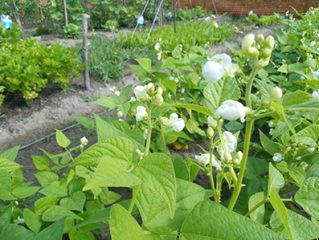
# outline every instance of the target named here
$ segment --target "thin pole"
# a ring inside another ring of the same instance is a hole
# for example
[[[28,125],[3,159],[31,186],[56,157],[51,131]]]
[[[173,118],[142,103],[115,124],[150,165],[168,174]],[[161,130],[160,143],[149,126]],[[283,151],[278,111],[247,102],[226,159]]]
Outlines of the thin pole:
[[[89,58],[89,49],[88,30],[88,21],[90,18],[90,16],[86,14],[82,14],[82,19],[83,37],[83,60],[85,67],[83,74],[83,77],[86,90],[90,90],[91,88],[89,72],[89,62],[88,64]]]
[[[177,2],[176,0],[172,0],[173,2],[173,11],[174,25],[174,33],[177,33],[177,21],[176,17],[177,9]]]
[[[144,7],[143,11],[142,12],[141,16],[144,16],[144,14],[150,1],[151,0],[148,0]],[[136,31],[139,24],[137,23],[133,32],[134,35]]]
[[[68,24],[68,18],[67,5],[66,0],[63,0],[64,14],[65,22],[65,26],[69,25]]]
[[[163,1],[164,0],[161,0],[160,4],[156,12],[152,25],[150,30],[148,34],[147,41],[147,43],[149,39],[152,31],[154,27],[156,20],[157,17],[160,11]]]

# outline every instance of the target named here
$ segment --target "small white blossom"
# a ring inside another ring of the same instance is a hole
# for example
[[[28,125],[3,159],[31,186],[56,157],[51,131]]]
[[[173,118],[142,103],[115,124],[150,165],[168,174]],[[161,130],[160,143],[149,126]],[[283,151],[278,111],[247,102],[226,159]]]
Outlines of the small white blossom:
[[[183,130],[185,126],[185,123],[183,119],[178,117],[179,116],[175,113],[172,113],[169,119],[165,117],[162,118],[162,121],[165,126],[170,127],[174,130],[174,131],[179,132]]]
[[[120,94],[120,91],[116,90],[118,91],[116,91],[113,93],[117,96],[120,96],[121,92]]]
[[[310,153],[313,153],[315,151],[315,147],[310,147],[306,150]]]
[[[315,98],[319,98],[319,93],[316,91],[315,90],[312,94],[312,97]]]
[[[274,133],[274,129],[272,127],[269,132],[269,136],[270,134],[272,136]]]
[[[240,103],[240,102],[232,100],[227,100],[222,103],[222,104],[215,112],[215,116],[224,118],[224,119],[232,121],[240,119],[241,122],[244,122],[246,114],[251,110]]]
[[[136,98],[135,97],[131,97],[130,102],[136,102]]]
[[[227,152],[231,153],[235,151],[237,143],[237,139],[231,132],[227,131],[225,131],[222,136],[224,140],[224,142]]]
[[[86,146],[88,144],[88,140],[85,136],[81,138],[80,141],[82,146]]]
[[[318,70],[312,73],[312,75],[313,79],[318,80],[319,80],[319,70]]]
[[[145,129],[144,132],[144,139],[146,140],[148,136],[148,129]]]
[[[232,61],[230,56],[226,54],[219,54],[209,58],[209,60],[204,66],[202,70],[202,74],[204,78],[208,81],[213,83],[218,81],[226,75],[232,72]]]
[[[216,28],[220,27],[219,26],[219,25],[216,21],[214,24],[215,29]]]
[[[174,78],[175,83],[179,83],[179,78],[175,77],[177,78]]]
[[[272,158],[274,162],[278,162],[282,161],[283,157],[281,153],[276,153],[272,156],[274,157]]]
[[[138,86],[134,88],[134,92],[135,96],[138,101],[143,101],[147,100],[149,96],[148,97],[147,90],[147,86]]]
[[[148,114],[146,108],[142,106],[138,106],[136,110],[136,120],[137,122],[145,120],[148,118]]]
[[[277,102],[282,98],[283,94],[283,93],[282,89],[278,87],[274,87],[271,91],[270,94],[271,100],[275,102]]]
[[[118,111],[117,114],[118,117],[121,118],[124,116],[123,112],[122,111]]]
[[[181,91],[182,94],[186,93],[185,92],[185,88],[182,88]]]
[[[316,44],[315,40],[314,42],[313,40],[310,44],[311,47],[314,47]]]
[[[195,155],[195,159],[202,165],[206,166],[210,164],[210,154],[208,153],[205,154]],[[220,168],[221,166],[221,162],[216,160],[215,156],[213,154],[212,157],[212,166],[215,168]]]
[[[156,51],[160,51],[161,46],[159,42],[155,44],[154,48]]]
[[[218,124],[218,123],[213,117],[209,116],[207,119],[208,125],[209,127],[216,128]]]
[[[20,218],[20,216],[18,216],[16,220],[18,224],[24,224],[25,223],[25,219],[24,218]]]
[[[157,55],[157,59],[159,62],[162,58],[162,52],[158,52]]]
[[[254,11],[252,10],[251,9],[248,13],[248,15],[250,15],[254,14]]]

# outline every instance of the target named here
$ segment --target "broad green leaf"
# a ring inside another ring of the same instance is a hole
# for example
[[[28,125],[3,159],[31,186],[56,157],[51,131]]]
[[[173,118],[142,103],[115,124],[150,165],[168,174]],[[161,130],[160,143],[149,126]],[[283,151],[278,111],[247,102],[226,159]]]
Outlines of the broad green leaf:
[[[115,192],[111,191],[106,188],[104,188],[100,194],[99,197],[102,203],[106,205],[109,205],[119,200],[122,196],[119,194]]]
[[[60,207],[61,206],[69,210],[79,211],[83,211],[83,207],[85,203],[86,199],[86,198],[85,194],[81,191],[79,191],[72,193],[72,195],[70,197],[61,199],[60,203]]]
[[[136,221],[130,214],[126,209],[119,205],[115,205],[111,208],[110,219],[110,229],[112,240],[126,240],[130,239],[143,240],[161,240],[160,236],[151,235],[151,234],[144,233],[144,230],[140,227]]]
[[[88,117],[76,116],[75,118],[74,116],[74,120],[78,123],[80,124],[85,128],[91,130],[93,130],[95,125],[94,120]]]
[[[83,189],[85,191],[90,190],[95,188],[106,187],[132,187],[137,185],[141,183],[139,177],[130,172],[132,166],[129,162],[123,161],[118,161],[118,159],[107,156],[101,157],[101,159],[91,179],[87,183]]]
[[[250,218],[256,222],[262,224],[264,224],[265,206],[264,204],[263,204],[250,214]],[[257,193],[256,193],[249,198],[248,207],[249,205],[249,210],[253,209],[254,207],[265,199],[265,193],[263,192],[259,192]]]
[[[35,176],[37,180],[41,185],[41,186],[45,186],[49,185],[53,182],[57,181],[59,178],[59,176],[55,173],[48,171],[43,171],[36,173]]]
[[[216,83],[210,83],[205,87],[204,92],[204,96],[209,103],[212,108],[213,112],[214,111],[225,101],[229,99],[235,100],[239,99],[241,95],[240,90],[235,79],[233,78],[227,78],[225,79]]]
[[[186,218],[181,230],[180,240],[235,240],[241,239],[250,240],[264,239],[271,240],[284,240],[281,237],[269,229],[241,215],[231,211],[220,205],[214,202],[209,201],[205,201],[198,204]]]
[[[195,112],[201,113],[208,116],[213,116],[213,112],[208,108],[200,105],[192,104],[186,104],[178,103],[173,106],[176,108],[180,108],[188,110],[197,111]]]
[[[311,240],[319,238],[319,226],[313,222],[299,214],[294,212],[291,210],[287,209],[289,223],[291,227],[291,230],[293,234],[294,240]],[[287,232],[284,228],[281,222],[279,224],[277,223],[274,227],[272,223],[273,221],[279,222],[275,218],[279,219],[277,214],[273,214],[271,219],[271,225],[274,230],[274,231],[278,231],[282,233],[282,236],[286,238],[288,240],[289,236]]]
[[[20,146],[15,146],[15,147],[8,149],[0,153],[0,158],[3,158],[11,161],[15,161],[17,157],[18,153],[20,149]]]
[[[293,136],[295,142],[302,144],[306,144],[312,146],[317,146],[319,139],[319,125],[312,125],[303,129],[297,133]]]
[[[34,233],[19,225],[13,224],[0,224],[0,238],[4,240],[22,240],[20,239],[27,240],[34,240]]]
[[[299,90],[294,92],[285,94],[283,97],[282,103],[284,107],[287,107],[297,105],[301,103],[307,102],[308,101],[313,100],[313,97],[309,93]]]
[[[174,167],[171,158],[167,155],[160,153],[154,153],[145,157],[139,164],[135,171],[136,176],[143,180],[141,185],[135,188],[133,194],[137,194],[137,205],[144,223],[147,226],[154,218],[158,212],[167,207],[171,218],[174,216],[175,209],[176,205],[176,180],[175,176]],[[156,204],[153,203],[156,201]]]
[[[293,235],[292,232],[291,227],[288,220],[288,215],[287,210],[284,204],[281,200],[280,197],[277,192],[276,189],[271,189],[270,195],[269,196],[269,200],[272,206],[280,219],[290,238],[291,239],[293,239]]]
[[[78,157],[77,157],[72,165],[80,165],[88,167],[97,166],[99,163],[101,158],[107,156],[114,159],[119,162],[124,162],[131,163],[133,158],[133,146],[132,142],[128,139],[124,137],[114,137],[104,142],[98,143],[92,146],[85,151]]]
[[[64,220],[65,219],[58,219],[58,221],[57,221],[48,227],[46,228],[38,234],[36,236],[33,240],[61,240],[63,236]]]
[[[69,236],[70,240],[95,240],[94,234],[92,232],[83,230],[78,230],[80,231],[71,231],[69,234]]]
[[[57,206],[53,206],[48,209],[42,214],[42,220],[48,222],[54,222],[59,220],[63,218],[74,219],[83,220],[83,219],[71,211],[64,208],[65,207]]]
[[[67,196],[67,185],[65,182],[55,181],[50,184],[45,186],[40,192],[46,196],[53,198],[58,197],[56,198],[63,197]]]
[[[150,59],[146,58],[138,58],[140,59],[136,59],[136,60],[139,64],[145,71],[150,72],[152,68],[152,63]]]
[[[289,171],[289,175],[293,180],[298,187],[300,187],[304,181],[306,177],[306,173],[304,169],[301,167],[295,167]]]
[[[29,187],[30,183],[22,183],[12,189],[12,195],[16,197],[17,198],[26,198],[31,196],[35,194],[40,188],[41,187],[30,186]]]
[[[270,194],[272,190],[275,190],[277,193],[285,184],[284,178],[282,175],[270,162],[269,164],[269,172],[268,189],[268,194]]]
[[[39,215],[41,214],[49,208],[57,204],[57,203],[59,199],[55,198],[48,197],[44,197],[39,199],[34,203],[34,209],[36,214]]]
[[[153,219],[145,224],[146,227],[153,232],[160,234],[163,234],[176,231],[176,230],[181,228],[183,222],[184,222],[185,218],[199,202],[203,201],[205,197],[206,191],[200,186],[191,182],[180,179],[176,179],[177,186],[176,193],[176,208],[175,213],[173,218],[171,218],[169,213],[169,209],[163,205],[161,206],[162,208],[157,211],[154,215]],[[154,205],[158,203],[155,199],[153,202]]]
[[[298,104],[287,107],[286,109],[290,111],[294,111],[307,112],[311,113],[312,112],[318,113],[319,111],[319,101],[318,99],[314,99],[312,100]]]
[[[172,156],[172,161],[174,166],[175,174],[176,178],[185,179],[183,180],[191,181],[190,176],[190,170],[187,164],[187,163],[182,157],[178,156]]]
[[[71,143],[71,142],[65,135],[62,131],[58,130],[56,130],[56,141],[59,146],[63,148],[67,148]]]
[[[303,63],[295,63],[293,64],[289,64],[288,67],[288,72],[291,73],[297,73],[301,75],[304,75],[305,70],[307,66]]]
[[[0,157],[0,170],[3,170],[8,172],[12,172],[22,167],[18,164],[10,160]]]
[[[12,180],[9,172],[4,170],[1,170],[0,168],[0,199],[3,200],[12,200],[16,199],[12,196],[11,192],[12,186]],[[4,160],[7,161],[9,162],[9,160]]]
[[[34,165],[35,165],[36,169],[40,171],[48,170],[49,169],[49,165],[50,163],[49,159],[44,156],[32,156],[32,160]]]
[[[25,208],[23,211],[23,217],[25,221],[25,223],[33,232],[38,233],[40,229],[42,224],[41,225],[40,217],[30,210],[31,209]]]
[[[266,152],[270,154],[270,155],[274,155],[276,153],[280,153],[281,151],[280,145],[267,137],[263,132],[259,130],[259,135],[261,144]]]
[[[315,177],[312,177],[305,180],[301,187],[297,192],[295,196],[295,201],[309,214],[317,219],[319,219],[319,203],[318,205],[319,199],[319,178]]]
[[[123,137],[127,138],[133,142],[135,146],[139,148],[139,149],[143,149],[144,147],[144,140],[143,142],[137,141],[141,138],[136,138],[131,136],[128,131],[123,131],[123,129],[120,129],[109,123],[97,115],[93,115],[95,116],[96,128],[96,130],[98,138],[98,142],[104,142],[110,139],[117,137]]]

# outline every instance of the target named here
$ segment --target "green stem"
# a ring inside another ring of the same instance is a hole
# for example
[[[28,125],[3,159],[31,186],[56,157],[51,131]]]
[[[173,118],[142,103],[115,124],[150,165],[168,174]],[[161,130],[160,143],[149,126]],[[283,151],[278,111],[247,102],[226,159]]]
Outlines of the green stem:
[[[235,184],[236,184],[236,183],[238,180],[237,176],[232,166],[229,166],[229,172],[230,172]]]
[[[241,191],[242,185],[243,180],[247,162],[249,151],[251,138],[253,130],[254,121],[253,119],[249,119],[247,120],[245,138],[244,142],[243,157],[240,167],[240,168],[238,176],[238,180],[235,186],[234,190],[232,194],[228,208],[231,210],[233,209],[236,203],[238,198]]]
[[[210,146],[209,153],[210,157],[209,162],[209,172],[207,174],[209,178],[210,183],[212,192],[215,202],[218,202],[218,200],[216,192],[214,180],[213,175],[213,162],[212,164],[213,160],[213,142],[211,138],[210,141]]]
[[[246,107],[250,108],[252,107],[251,94],[253,83],[253,81],[259,69],[259,68],[255,66],[252,71],[248,79],[248,82],[246,88],[245,97],[246,103]]]
[[[244,215],[247,217],[250,215],[260,207],[266,203],[268,202],[268,198],[267,198],[263,200],[257,204]]]
[[[135,195],[133,191],[133,196],[131,201],[130,204],[129,208],[128,210],[131,215],[134,208],[135,204],[137,200],[137,197],[140,191],[141,187],[141,185],[138,185],[136,188]]]
[[[145,158],[149,153],[151,140],[152,132],[152,109],[150,108],[148,112],[148,126],[147,139],[144,155]]]

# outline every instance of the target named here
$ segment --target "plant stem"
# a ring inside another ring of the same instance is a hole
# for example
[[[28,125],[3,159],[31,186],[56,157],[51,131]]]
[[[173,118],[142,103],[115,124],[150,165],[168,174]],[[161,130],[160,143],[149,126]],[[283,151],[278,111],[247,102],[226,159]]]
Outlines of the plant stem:
[[[264,204],[268,202],[268,198],[267,198],[263,200],[257,204],[244,215],[247,217],[252,213],[255,211]]]
[[[248,83],[247,83],[245,95],[246,107],[250,108],[252,107],[251,94],[253,83],[253,81],[256,75],[258,70],[259,70],[259,68],[255,66],[252,71],[248,79]]]
[[[210,143],[209,154],[210,157],[209,162],[209,172],[207,174],[209,178],[210,183],[212,191],[212,192],[215,202],[219,202],[217,196],[215,186],[213,175],[213,141],[214,140],[210,139]]]
[[[228,208],[231,210],[233,209],[236,203],[238,198],[241,191],[242,185],[243,180],[247,162],[249,151],[251,138],[253,129],[254,121],[253,119],[249,119],[247,120],[245,138],[244,142],[243,157],[240,167],[240,170],[238,175],[238,179],[236,184],[232,195],[230,201]]]
[[[131,215],[133,210],[133,209],[137,200],[137,197],[140,191],[141,187],[141,185],[138,185],[136,188],[136,190],[135,195],[133,191],[133,196],[131,201],[130,204],[129,208],[128,210]]]
[[[148,112],[148,126],[147,130],[148,130],[147,135],[147,139],[144,155],[145,158],[149,153],[151,140],[152,132],[152,109],[150,108]]]
[[[237,176],[232,166],[229,166],[229,171],[231,174],[235,184],[236,184],[236,183],[238,180]]]

